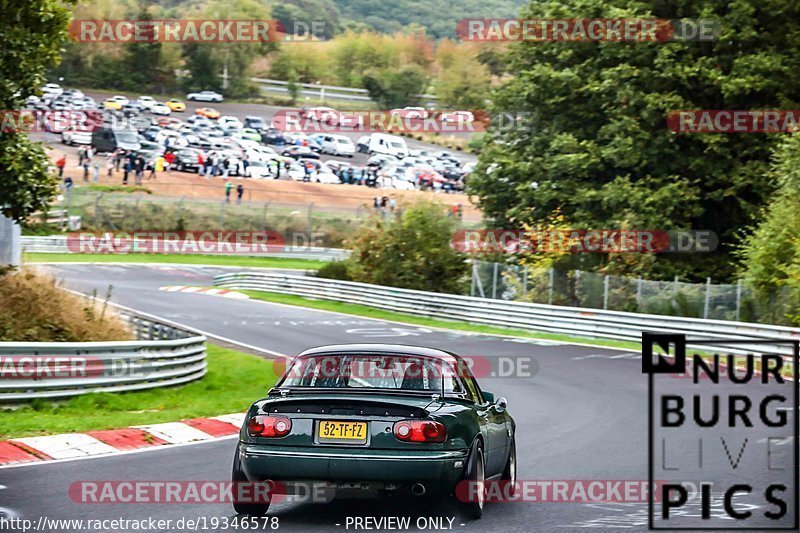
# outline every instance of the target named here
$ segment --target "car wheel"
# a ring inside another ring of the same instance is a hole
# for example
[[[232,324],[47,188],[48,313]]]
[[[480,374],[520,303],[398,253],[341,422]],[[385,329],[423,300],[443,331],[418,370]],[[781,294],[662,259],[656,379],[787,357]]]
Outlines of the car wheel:
[[[470,495],[475,494],[474,501],[461,502],[465,511],[468,516],[473,519],[479,519],[482,517],[486,498],[485,477],[485,465],[482,445],[479,441],[475,447],[474,452],[470,460],[470,468],[468,468],[465,478],[469,485],[467,493]],[[472,488],[474,486],[476,490]]]
[[[261,516],[266,514],[270,506],[269,502],[261,504],[247,503],[240,503],[233,501],[233,509],[239,514],[243,514],[257,516]],[[237,445],[233,463],[232,474],[232,482],[247,482],[249,481],[241,468],[239,453],[239,446]]]
[[[508,489],[504,487],[504,493],[514,497],[516,490],[516,454],[515,437],[512,437],[510,450],[508,459],[502,474],[501,479],[505,484],[510,485]]]

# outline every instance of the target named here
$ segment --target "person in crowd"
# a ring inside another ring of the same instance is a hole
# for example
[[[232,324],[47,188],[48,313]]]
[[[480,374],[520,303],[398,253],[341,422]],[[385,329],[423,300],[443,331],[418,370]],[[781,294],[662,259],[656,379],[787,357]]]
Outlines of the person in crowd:
[[[354,171],[353,167],[348,167],[347,172],[347,180],[348,184],[354,184]]]
[[[164,156],[165,165],[165,170],[170,173],[174,163],[176,157],[174,152],[172,150],[168,150]]]
[[[107,172],[107,177],[112,178],[116,167],[118,166],[119,154],[116,152],[109,156],[106,166]]]
[[[83,181],[88,183],[89,179],[89,170],[91,163],[90,159],[86,157],[84,157],[82,167],[83,165]]]
[[[237,204],[241,204],[244,191],[244,186],[240,183],[239,183],[236,188],[237,194]]]
[[[71,177],[70,176],[66,176],[63,181],[63,187],[65,192],[70,190],[71,189],[73,185],[73,181]]]
[[[77,154],[79,159],[78,164],[79,167],[82,167],[85,159],[86,157],[86,147],[82,146],[78,148]]]
[[[202,176],[203,175],[205,174],[205,165],[206,163],[202,152],[198,152],[196,161],[198,170],[198,175]]]
[[[143,156],[139,155],[135,157],[135,185],[141,185],[145,168],[146,167],[146,163]]]
[[[59,177],[63,177],[64,169],[67,163],[67,160],[66,155],[62,155],[62,157],[57,160],[56,165],[58,172]]]
[[[153,166],[149,175],[147,179],[154,179],[157,177],[157,173],[163,172],[165,163],[165,158],[160,155],[153,160]]]
[[[100,166],[99,162],[96,157],[92,162],[93,176],[93,182],[98,182],[99,180]]]
[[[280,161],[278,160],[275,161],[276,165],[276,174],[275,179],[280,179],[281,175],[281,169],[282,165]]]
[[[373,208],[377,211],[380,207],[380,201],[378,197],[377,196],[373,198]]]
[[[230,197],[231,191],[233,187],[232,183],[228,180],[225,185],[225,192],[226,202],[230,204]]]
[[[227,179],[229,175],[230,171],[230,160],[226,155],[220,164],[222,173],[224,179]]]
[[[389,199],[389,208],[392,213],[395,211],[396,207],[396,199],[394,194],[393,193]]]
[[[304,165],[304,174],[303,181],[306,182],[310,182],[311,180],[312,165],[310,163],[306,162]]]
[[[129,174],[133,168],[133,164],[130,158],[126,156],[123,163],[123,174],[122,185],[127,185],[128,183]]]
[[[245,154],[242,160],[242,167],[243,173],[246,177],[248,175],[249,159],[248,155]]]

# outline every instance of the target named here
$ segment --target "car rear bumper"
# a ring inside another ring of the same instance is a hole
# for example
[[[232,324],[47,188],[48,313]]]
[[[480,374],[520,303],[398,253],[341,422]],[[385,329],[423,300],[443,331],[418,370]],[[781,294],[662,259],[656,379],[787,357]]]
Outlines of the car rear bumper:
[[[241,443],[240,448],[242,468],[249,480],[276,480],[281,481],[314,480],[338,482],[379,482],[405,484],[422,483],[451,488],[462,478],[467,461],[469,449],[436,451],[418,450],[380,450],[361,448],[330,447],[305,448],[274,446]]]

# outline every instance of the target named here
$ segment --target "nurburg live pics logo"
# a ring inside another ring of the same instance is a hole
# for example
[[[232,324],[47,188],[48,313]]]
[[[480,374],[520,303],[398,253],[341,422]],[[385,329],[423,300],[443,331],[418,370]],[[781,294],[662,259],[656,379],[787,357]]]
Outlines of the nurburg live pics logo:
[[[752,530],[799,530],[798,491],[800,483],[800,457],[798,453],[798,339],[740,338],[736,340],[687,339],[684,334],[642,333],[642,372],[648,376],[648,483],[660,479],[659,494],[650,494],[648,509],[649,530]],[[693,379],[668,379],[688,371]],[[687,344],[697,352],[687,355]]]

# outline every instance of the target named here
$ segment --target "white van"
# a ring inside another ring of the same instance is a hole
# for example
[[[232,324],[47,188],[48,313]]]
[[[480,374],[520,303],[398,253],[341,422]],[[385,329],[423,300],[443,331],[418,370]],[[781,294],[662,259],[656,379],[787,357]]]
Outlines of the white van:
[[[386,154],[402,158],[408,156],[408,148],[405,139],[399,136],[379,133],[373,133],[370,137],[368,150],[370,154]]]

